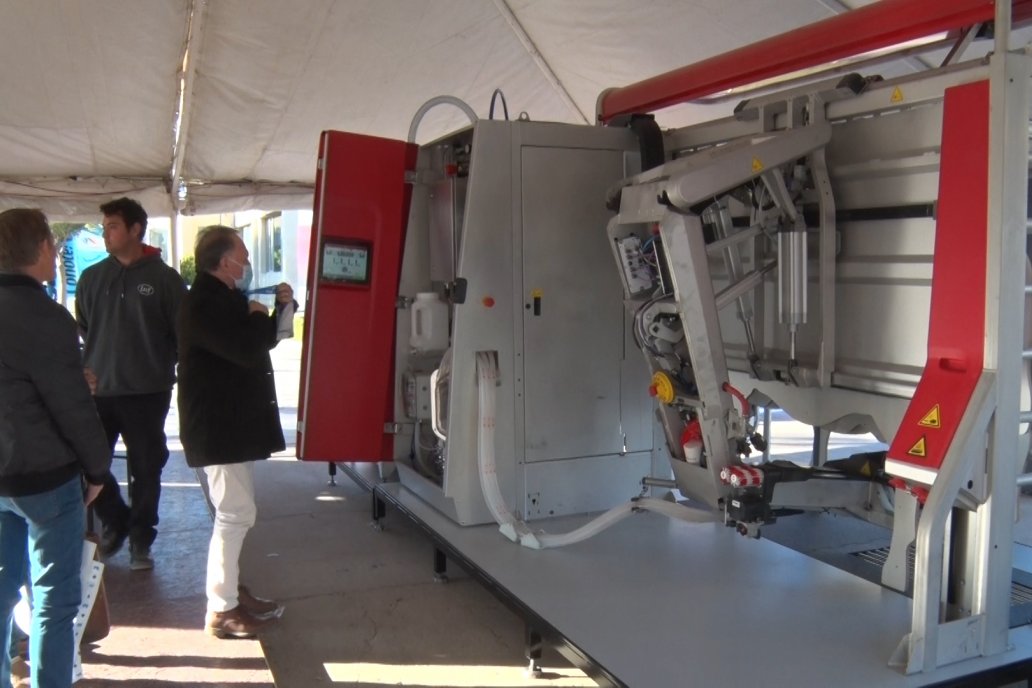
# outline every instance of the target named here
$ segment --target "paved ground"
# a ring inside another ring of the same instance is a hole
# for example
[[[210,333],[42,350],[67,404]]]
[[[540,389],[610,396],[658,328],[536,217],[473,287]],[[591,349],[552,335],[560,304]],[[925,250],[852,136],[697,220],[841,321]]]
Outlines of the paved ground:
[[[369,496],[346,479],[330,488],[325,464],[303,464],[293,459],[293,448],[255,467],[259,520],[247,539],[242,560],[243,578],[260,594],[277,597],[288,605],[284,618],[259,641],[220,641],[202,633],[204,606],[203,583],[210,519],[195,472],[186,466],[177,434],[178,420],[173,407],[167,427],[172,454],[163,481],[160,533],[154,548],[156,567],[152,572],[129,572],[127,551],[109,560],[104,577],[113,627],[109,636],[84,650],[84,688],[260,687],[301,688],[324,685],[376,688],[384,685],[453,686],[595,686],[593,682],[552,654],[546,657],[547,674],[540,680],[523,675],[523,624],[481,587],[456,570],[446,586],[433,581],[430,543],[405,518],[390,519],[383,533],[369,528]],[[291,443],[296,422],[300,346],[296,341],[282,343],[273,355],[285,431]],[[124,461],[116,461],[116,472],[124,482]]]

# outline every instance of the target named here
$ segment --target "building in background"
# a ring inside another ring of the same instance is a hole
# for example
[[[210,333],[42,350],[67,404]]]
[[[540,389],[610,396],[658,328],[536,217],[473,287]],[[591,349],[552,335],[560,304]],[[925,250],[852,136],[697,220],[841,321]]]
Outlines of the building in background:
[[[239,229],[248,249],[255,276],[252,288],[273,286],[281,282],[288,282],[293,286],[296,299],[303,310],[306,297],[306,287],[312,219],[312,210],[296,210],[262,211],[261,210],[217,215],[179,217],[178,225],[179,255],[185,259],[192,256],[197,237],[202,228],[215,224],[221,224]],[[182,272],[182,259],[177,267]],[[271,295],[267,301],[272,302]]]
[[[173,236],[170,219],[166,217],[150,217],[144,242],[159,249],[163,260],[189,278],[190,269],[184,269],[184,262],[192,262],[197,236],[204,227],[217,224],[233,227],[239,230],[248,249],[255,276],[252,288],[273,286],[281,282],[288,282],[293,286],[296,300],[303,306],[306,298],[306,285],[312,218],[312,210],[284,210],[280,211],[256,211],[198,216],[181,216],[177,222],[178,264],[173,264]],[[101,226],[87,225],[73,233],[62,248],[60,278],[65,281],[66,299],[74,298],[76,283],[83,270],[107,257]],[[272,305],[271,294],[266,300]]]

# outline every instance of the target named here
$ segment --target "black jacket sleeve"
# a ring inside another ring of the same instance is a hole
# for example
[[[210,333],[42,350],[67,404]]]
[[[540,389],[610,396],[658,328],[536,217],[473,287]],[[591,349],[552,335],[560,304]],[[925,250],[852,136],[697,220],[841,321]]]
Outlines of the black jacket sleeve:
[[[25,360],[29,362],[28,372],[44,404],[57,426],[59,433],[74,452],[88,481],[93,484],[101,484],[110,468],[111,452],[84,375],[75,323],[68,314],[63,312],[41,322],[40,335],[32,344],[38,349]]]

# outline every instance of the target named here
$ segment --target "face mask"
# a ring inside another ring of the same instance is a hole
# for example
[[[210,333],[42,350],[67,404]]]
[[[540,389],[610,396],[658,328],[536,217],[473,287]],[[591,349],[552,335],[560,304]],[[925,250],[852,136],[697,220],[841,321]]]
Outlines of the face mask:
[[[229,260],[242,267],[243,272],[240,278],[235,279],[234,283],[236,288],[241,291],[246,291],[250,285],[253,278],[253,270],[251,264],[242,264],[230,258]]]

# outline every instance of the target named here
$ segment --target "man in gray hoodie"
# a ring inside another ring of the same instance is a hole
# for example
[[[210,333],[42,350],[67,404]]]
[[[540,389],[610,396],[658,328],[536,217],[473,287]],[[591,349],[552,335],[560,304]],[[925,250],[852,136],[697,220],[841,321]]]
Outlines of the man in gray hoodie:
[[[99,206],[104,217],[103,236],[109,257],[84,271],[77,284],[75,310],[83,341],[87,375],[95,384],[95,400],[112,452],[120,434],[127,449],[130,506],[126,506],[114,477],[109,478],[94,507],[103,524],[100,551],[109,557],[119,550],[127,537],[130,541],[130,569],[139,570],[154,568],[150,549],[156,537],[162,470],[169,458],[164,427],[175,379],[176,351],[176,316],[186,288],[180,274],[163,262],[159,250],[143,243],[148,216],[138,202],[124,197]]]

